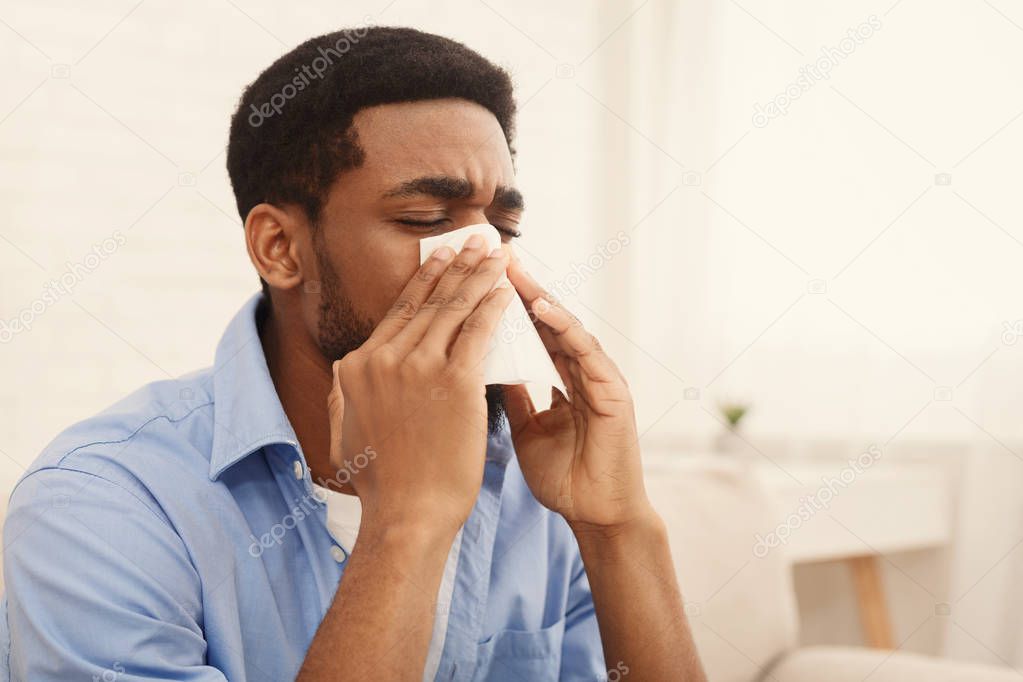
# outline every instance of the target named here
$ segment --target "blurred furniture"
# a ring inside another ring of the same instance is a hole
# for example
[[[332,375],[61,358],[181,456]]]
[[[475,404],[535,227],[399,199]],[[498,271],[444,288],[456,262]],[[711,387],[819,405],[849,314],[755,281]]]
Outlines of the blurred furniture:
[[[870,646],[885,649],[895,646],[879,566],[878,555],[940,547],[948,543],[950,536],[949,484],[943,472],[928,466],[902,466],[880,470],[874,468],[846,486],[837,478],[835,465],[785,462],[784,469],[768,465],[756,468],[777,510],[798,510],[806,498],[819,495],[823,487],[830,484],[838,492],[828,503],[828,509],[803,522],[787,541],[784,552],[791,563],[842,561],[848,565],[856,593],[864,639]],[[833,517],[842,518],[844,525],[839,524]]]
[[[748,466],[734,459],[693,457],[653,458],[647,465],[647,490],[668,526],[673,553],[694,637],[709,678],[717,682],[820,682],[860,682],[868,677],[873,682],[1018,682],[1020,676],[1012,670],[957,662],[894,651],[853,647],[798,647],[798,619],[786,547],[755,553],[756,534],[779,520],[770,487]]]

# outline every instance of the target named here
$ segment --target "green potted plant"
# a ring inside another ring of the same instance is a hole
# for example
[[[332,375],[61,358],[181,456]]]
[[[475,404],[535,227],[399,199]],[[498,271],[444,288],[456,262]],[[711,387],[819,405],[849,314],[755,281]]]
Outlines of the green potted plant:
[[[722,454],[735,454],[744,450],[744,440],[739,433],[741,423],[750,410],[750,406],[746,403],[736,402],[724,402],[718,404],[718,409],[725,422],[725,427],[718,436],[715,443],[715,450]]]

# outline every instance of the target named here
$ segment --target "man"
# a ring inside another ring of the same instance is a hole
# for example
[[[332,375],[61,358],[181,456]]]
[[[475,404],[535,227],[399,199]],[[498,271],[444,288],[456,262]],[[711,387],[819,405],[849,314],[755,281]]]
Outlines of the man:
[[[10,678],[21,680],[463,680],[703,680],[684,617],[664,528],[644,493],[632,403],[625,381],[594,339],[523,271],[507,245],[490,253],[471,241],[457,254],[445,248],[419,267],[418,240],[470,224],[490,223],[512,240],[524,205],[515,187],[511,151],[515,107],[508,75],[460,43],[408,29],[374,28],[316,37],[277,60],[245,91],[232,122],[227,161],[251,259],[265,288],[229,324],[211,368],[175,381],[158,382],[58,436],[14,490],[5,529],[6,618],[0,619]],[[570,393],[537,413],[522,386],[483,387],[481,363],[502,311],[514,294],[527,304]],[[358,543],[339,539],[315,483],[357,505]],[[505,271],[515,288],[493,287]]]

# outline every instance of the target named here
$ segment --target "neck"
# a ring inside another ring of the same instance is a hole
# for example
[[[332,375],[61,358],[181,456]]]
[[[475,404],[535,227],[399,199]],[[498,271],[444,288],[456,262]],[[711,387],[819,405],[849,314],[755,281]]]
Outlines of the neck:
[[[297,436],[314,482],[331,480],[336,472],[329,462],[330,444],[330,432],[327,399],[332,383],[331,367],[312,338],[305,334],[286,333],[285,329],[302,329],[302,321],[286,319],[277,307],[267,305],[267,313],[260,330],[260,336],[269,371],[282,406]]]

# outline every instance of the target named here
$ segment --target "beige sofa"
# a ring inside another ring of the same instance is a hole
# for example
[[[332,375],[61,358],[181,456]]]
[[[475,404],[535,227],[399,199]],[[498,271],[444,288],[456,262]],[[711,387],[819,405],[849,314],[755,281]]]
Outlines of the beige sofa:
[[[646,479],[649,494],[668,525],[675,562],[694,636],[708,675],[713,682],[863,682],[1020,682],[1023,676],[1010,669],[968,664],[900,652],[852,647],[798,647],[798,619],[790,568],[780,547],[760,558],[753,554],[756,532],[773,511],[766,494],[747,466],[731,459],[688,459],[681,457],[648,462]]]

